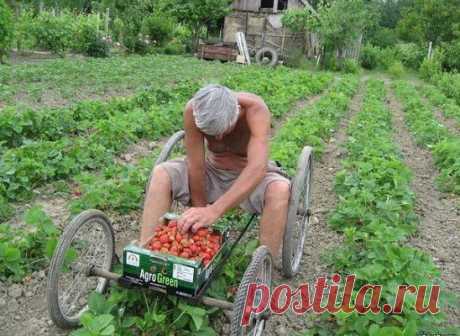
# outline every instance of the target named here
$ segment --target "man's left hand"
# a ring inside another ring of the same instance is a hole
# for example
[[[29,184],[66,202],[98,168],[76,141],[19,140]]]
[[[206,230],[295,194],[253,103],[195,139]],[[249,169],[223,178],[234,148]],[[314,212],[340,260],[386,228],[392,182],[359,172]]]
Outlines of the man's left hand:
[[[178,220],[178,228],[184,233],[190,230],[194,232],[203,227],[208,227],[215,223],[219,217],[219,215],[211,205],[206,207],[196,207],[186,210]]]

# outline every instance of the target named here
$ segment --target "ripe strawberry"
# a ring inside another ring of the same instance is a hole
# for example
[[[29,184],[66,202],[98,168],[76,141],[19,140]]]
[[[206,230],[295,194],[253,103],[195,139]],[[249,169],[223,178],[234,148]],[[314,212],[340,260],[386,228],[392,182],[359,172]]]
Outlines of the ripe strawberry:
[[[160,250],[161,248],[162,247],[160,242],[159,241],[155,241],[151,243],[151,248],[154,250]]]

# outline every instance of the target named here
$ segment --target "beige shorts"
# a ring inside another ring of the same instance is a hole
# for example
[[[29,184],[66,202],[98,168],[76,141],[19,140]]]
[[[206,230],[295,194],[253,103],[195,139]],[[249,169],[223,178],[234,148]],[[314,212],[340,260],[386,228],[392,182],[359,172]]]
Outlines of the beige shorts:
[[[189,187],[187,163],[185,159],[179,159],[177,160],[172,160],[162,163],[161,167],[165,169],[169,176],[172,184],[172,199],[176,200],[185,206],[190,205],[191,200]],[[239,205],[242,209],[251,213],[256,213],[261,214],[264,207],[265,192],[267,187],[271,182],[278,181],[284,181],[289,184],[290,182],[286,173],[271,161],[268,166],[267,173],[262,181],[249,196],[249,197]],[[213,203],[230,188],[239,175],[239,172],[219,169],[215,167],[206,161],[205,164],[205,178],[207,198],[208,203]]]

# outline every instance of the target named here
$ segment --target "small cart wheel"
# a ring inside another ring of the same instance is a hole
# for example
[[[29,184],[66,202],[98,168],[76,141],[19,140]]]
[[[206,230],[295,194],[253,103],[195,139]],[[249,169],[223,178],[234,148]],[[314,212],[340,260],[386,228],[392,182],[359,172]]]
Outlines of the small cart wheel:
[[[244,310],[245,303],[248,290],[249,284],[254,283],[267,285],[271,290],[272,272],[272,258],[267,246],[260,246],[253,254],[251,262],[245,272],[237,292],[233,306],[232,316],[230,330],[231,328],[230,336],[257,335],[261,335],[264,329],[266,320],[266,313],[263,312],[259,314],[251,316],[248,326],[242,326],[241,321]],[[256,306],[260,303],[261,297],[257,293],[253,304]]]
[[[58,327],[66,329],[78,326],[80,317],[87,309],[87,298],[91,292],[96,291],[100,293],[104,292],[108,284],[108,280],[103,278],[87,277],[86,272],[88,266],[92,265],[107,271],[111,270],[115,246],[112,226],[108,218],[101,212],[97,210],[86,210],[73,219],[63,232],[52,259],[48,276],[47,295],[48,308],[51,319]]]
[[[311,214],[311,192],[313,161],[313,152],[311,147],[305,146],[299,158],[298,162],[296,175],[292,181],[291,194],[288,211],[286,227],[283,240],[282,259],[282,269],[284,276],[289,278],[294,276],[298,271],[303,253],[303,249]]]

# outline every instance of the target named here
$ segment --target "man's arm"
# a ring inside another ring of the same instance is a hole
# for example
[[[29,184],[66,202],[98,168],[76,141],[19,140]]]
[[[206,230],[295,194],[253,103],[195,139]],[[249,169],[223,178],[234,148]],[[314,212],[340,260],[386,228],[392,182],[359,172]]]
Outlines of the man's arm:
[[[239,95],[239,102],[242,107],[246,109],[246,117],[251,133],[247,153],[248,161],[247,165],[242,171],[230,189],[215,202],[212,206],[217,213],[218,217],[224,215],[226,211],[238,205],[251,194],[251,193],[264,178],[268,164],[270,124],[271,124],[270,115],[268,108],[261,98],[251,94],[243,94]]]
[[[185,143],[187,157],[189,180],[189,186],[190,188],[192,207],[201,207],[206,206],[207,202],[205,187],[205,168],[204,164],[205,160],[204,142],[204,138],[202,134],[198,129],[194,121],[191,104],[189,102],[185,108],[184,115]]]

